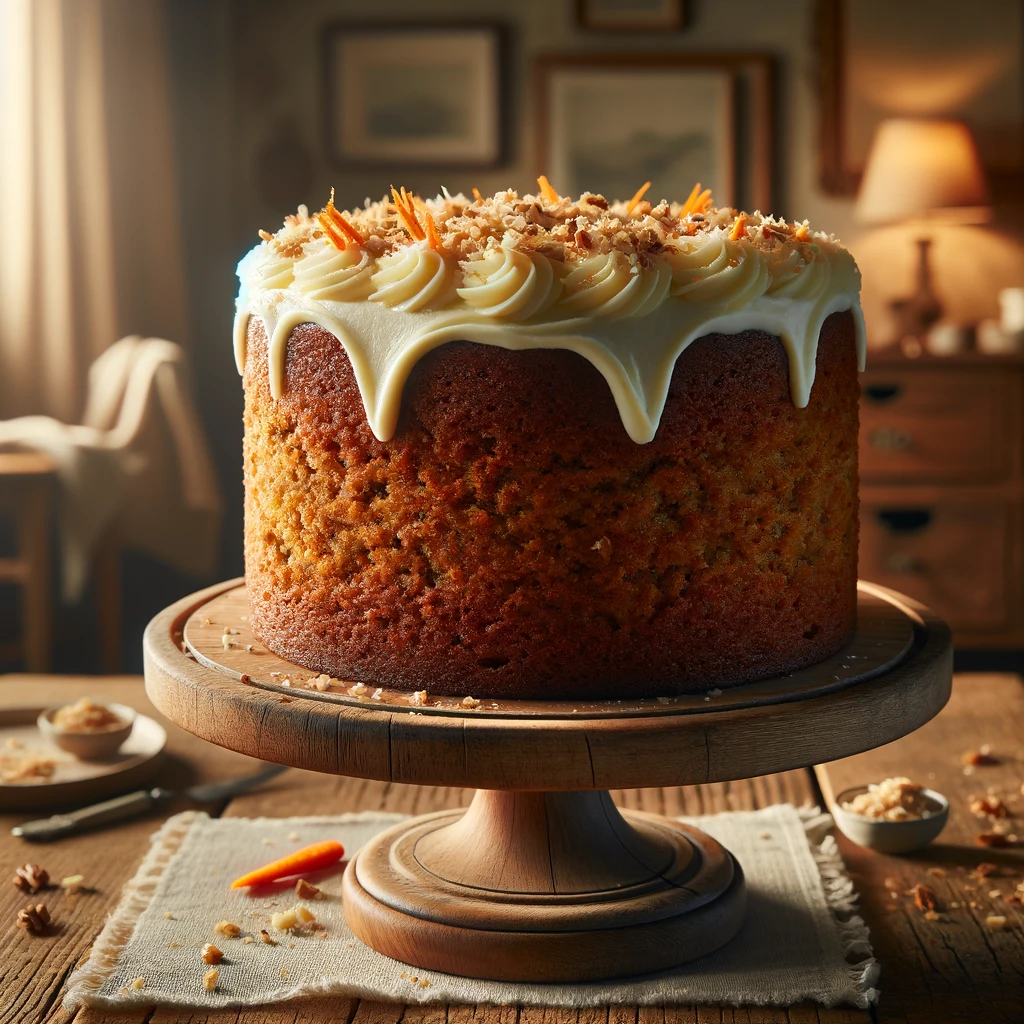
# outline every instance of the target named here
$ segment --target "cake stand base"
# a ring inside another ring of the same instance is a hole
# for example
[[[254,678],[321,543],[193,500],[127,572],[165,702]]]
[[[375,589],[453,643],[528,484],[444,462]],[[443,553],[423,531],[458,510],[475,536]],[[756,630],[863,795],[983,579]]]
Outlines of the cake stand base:
[[[431,814],[402,823],[374,838],[352,858],[345,873],[343,894],[347,924],[364,943],[387,955],[420,968],[495,980],[547,982],[596,980],[651,972],[693,960],[728,942],[741,927],[745,905],[744,879],[738,865],[716,840],[692,827],[647,813],[619,812],[607,791],[539,792],[478,790],[468,809]]]
[[[477,789],[469,810],[450,811],[399,823],[355,853],[344,877],[345,914],[355,933],[376,950],[417,967],[499,980],[583,981],[650,972],[690,961],[726,943],[740,928],[745,898],[742,873],[729,853],[701,831],[659,817],[616,810],[607,789],[720,782],[820,763],[889,743],[923,725],[944,706],[951,688],[952,646],[949,628],[925,608],[889,590],[860,583],[857,630],[849,645],[830,659],[790,675],[706,693],[614,701],[460,700],[331,681],[271,654],[252,633],[242,581],[230,581],[183,599],[154,618],[144,636],[146,690],[158,709],[189,732],[241,753],[306,769],[404,783]]]

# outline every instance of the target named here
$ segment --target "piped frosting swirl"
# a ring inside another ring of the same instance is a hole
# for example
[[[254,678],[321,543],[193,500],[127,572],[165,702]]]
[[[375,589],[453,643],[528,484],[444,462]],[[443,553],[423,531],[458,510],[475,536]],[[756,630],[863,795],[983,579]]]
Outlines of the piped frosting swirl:
[[[654,438],[675,360],[688,343],[703,335],[759,329],[779,335],[789,355],[792,397],[798,407],[809,401],[820,325],[831,312],[853,311],[861,366],[864,358],[863,324],[859,303],[859,274],[851,255],[833,238],[768,216],[711,208],[709,195],[696,188],[685,204],[649,204],[639,194],[625,204],[588,193],[576,200],[557,195],[544,178],[538,196],[504,192],[488,199],[447,194],[426,201],[402,191],[356,210],[339,213],[331,203],[313,218],[301,207],[275,236],[261,231],[262,242],[239,265],[240,288],[234,335],[238,368],[244,367],[248,316],[261,316],[270,339],[271,389],[276,397],[286,390],[285,355],[290,331],[301,322],[315,322],[336,336],[349,354],[372,430],[383,441],[394,434],[403,385],[416,361],[437,345],[462,339],[509,348],[565,348],[585,356],[606,377],[629,435],[640,444]]]

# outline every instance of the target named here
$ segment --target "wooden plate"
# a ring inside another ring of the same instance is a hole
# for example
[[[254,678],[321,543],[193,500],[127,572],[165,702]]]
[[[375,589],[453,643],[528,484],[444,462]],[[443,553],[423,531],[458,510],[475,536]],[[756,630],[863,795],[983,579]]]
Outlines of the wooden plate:
[[[22,708],[0,709],[0,755],[15,753],[30,753],[54,759],[54,772],[49,779],[32,783],[0,783],[0,810],[23,810],[30,811],[91,803],[142,785],[155,774],[166,740],[166,732],[157,721],[137,714],[132,732],[115,757],[108,760],[91,762],[81,761],[52,744],[40,732],[35,722],[44,708]],[[16,743],[21,745],[21,749],[13,748]]]
[[[320,692],[283,685],[285,678],[307,681],[310,671],[275,659],[246,635],[241,581],[233,580],[189,596],[153,618],[143,639],[147,693],[162,713],[195,735],[250,756],[323,772],[418,784],[543,791],[674,785],[746,778],[832,760],[887,743],[923,725],[945,704],[951,688],[952,646],[948,627],[928,609],[890,590],[862,583],[859,589],[859,626],[854,645],[828,661],[790,676],[701,695],[628,702],[494,701],[468,710],[453,700],[412,704],[409,695],[393,691],[374,701],[372,692]]]

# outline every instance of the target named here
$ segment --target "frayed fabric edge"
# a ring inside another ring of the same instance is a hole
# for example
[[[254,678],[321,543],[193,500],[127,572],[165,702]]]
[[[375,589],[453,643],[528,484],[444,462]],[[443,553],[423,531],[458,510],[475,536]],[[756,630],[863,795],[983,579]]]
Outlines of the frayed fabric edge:
[[[203,812],[188,811],[169,818],[153,837],[153,843],[132,880],[126,884],[119,905],[109,917],[96,940],[86,963],[72,975],[62,1004],[67,1010],[87,1006],[98,1008],[129,1008],[99,995],[100,988],[116,968],[119,957],[145,910],[149,907],[167,865],[197,822],[210,817]],[[856,912],[857,898],[852,881],[847,874],[832,832],[834,824],[831,816],[816,807],[793,808],[801,821],[822,885],[825,899],[838,930],[845,958],[860,957],[847,965],[848,989],[839,993],[818,993],[810,997],[824,1006],[852,1005],[865,1010],[878,1001],[880,966],[874,957],[867,925]],[[327,821],[406,820],[409,815],[373,811],[335,815],[251,820],[315,824]],[[338,990],[325,985],[283,990],[272,994],[276,1002],[304,996],[338,994]],[[374,991],[352,986],[344,994],[357,998],[380,998]],[[415,993],[409,1001],[424,1004],[431,1000],[428,994]],[[659,1005],[657,1000],[645,1005]],[[746,1002],[735,1005],[758,1005]]]
[[[828,1001],[822,1000],[827,1006],[848,1003],[865,1010],[879,1001],[880,964],[873,953],[868,925],[857,912],[858,898],[852,880],[846,872],[833,832],[834,824],[832,816],[816,807],[803,807],[796,810],[804,826],[811,853],[820,874],[826,902],[838,927],[851,988],[839,998]]]

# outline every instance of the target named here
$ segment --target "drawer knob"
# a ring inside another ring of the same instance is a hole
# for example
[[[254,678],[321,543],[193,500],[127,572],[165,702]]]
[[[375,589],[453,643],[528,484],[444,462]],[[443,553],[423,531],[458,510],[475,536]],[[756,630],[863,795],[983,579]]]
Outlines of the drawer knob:
[[[901,384],[878,384],[868,385],[863,388],[863,393],[867,399],[876,404],[883,404],[896,398],[902,393],[903,387]]]
[[[910,432],[898,428],[880,427],[871,431],[868,436],[868,443],[873,447],[880,450],[890,452],[906,451],[913,445],[913,436]]]
[[[932,512],[927,509],[881,509],[876,514],[877,519],[891,531],[897,533],[914,533],[925,529],[930,523],[932,519]]]

